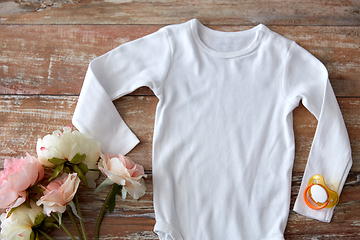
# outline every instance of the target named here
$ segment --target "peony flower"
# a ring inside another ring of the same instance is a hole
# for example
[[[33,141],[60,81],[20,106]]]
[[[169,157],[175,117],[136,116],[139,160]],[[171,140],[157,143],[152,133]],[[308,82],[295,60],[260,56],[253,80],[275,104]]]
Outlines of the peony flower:
[[[55,179],[51,182],[44,189],[43,195],[36,203],[38,206],[43,205],[44,210],[44,214],[50,215],[51,212],[61,212],[61,213],[65,212],[67,204],[72,201],[77,191],[80,181],[76,173],[68,174],[64,173],[62,176]]]
[[[35,219],[38,213],[42,212],[42,208],[37,206],[34,201],[30,201],[31,208],[29,208],[24,205],[22,205],[15,209],[9,217],[7,217],[7,213],[3,213],[0,218],[1,218],[1,228],[0,239],[5,240],[21,240],[30,239],[31,232],[34,225]]]
[[[72,160],[74,156],[78,153],[81,155],[86,153],[86,157],[83,162],[90,169],[96,168],[97,161],[98,161],[101,149],[100,143],[97,141],[92,139],[87,135],[75,130],[71,132],[71,127],[65,127],[64,132],[58,131],[54,131],[53,134],[44,136],[41,140],[40,137],[37,142],[37,151],[38,157],[42,165],[48,167],[54,167],[55,165],[47,160],[54,158],[63,159],[70,161]],[[95,181],[98,177],[98,172],[94,171],[89,171],[86,175],[89,187],[93,188],[96,186]]]
[[[26,189],[34,185],[37,181],[41,180],[44,176],[44,170],[40,163],[38,159],[26,153],[26,157],[18,159],[14,158],[11,160],[5,158],[4,166],[4,170],[0,172],[0,207],[1,209],[18,207],[27,200],[27,196]]]
[[[144,195],[146,190],[145,181],[141,178],[146,176],[144,173],[144,168],[140,165],[135,163],[121,154],[113,158],[109,153],[106,157],[103,153],[99,156],[101,157],[98,167],[111,181],[119,185],[123,185],[127,191],[131,195],[133,199],[138,199]]]

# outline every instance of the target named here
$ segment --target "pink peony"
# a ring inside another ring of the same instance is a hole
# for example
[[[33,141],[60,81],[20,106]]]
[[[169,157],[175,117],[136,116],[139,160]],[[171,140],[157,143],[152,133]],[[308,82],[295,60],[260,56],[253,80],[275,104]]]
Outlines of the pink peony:
[[[145,181],[141,178],[146,176],[144,173],[144,168],[140,165],[135,163],[121,154],[113,158],[109,153],[106,157],[104,154],[100,154],[101,158],[98,167],[111,181],[120,185],[123,185],[127,191],[134,198],[132,199],[137,199],[145,194],[146,187],[145,186]]]
[[[41,180],[44,176],[44,170],[38,159],[26,153],[26,158],[19,158],[21,159],[11,158],[13,160],[5,159],[4,166],[4,170],[0,172],[0,207],[1,209],[18,207],[27,200],[27,196],[26,189],[34,185],[37,181]]]
[[[68,174],[64,173],[62,176],[57,178],[50,182],[43,192],[44,196],[41,197],[36,203],[39,207],[42,203],[44,210],[44,214],[50,215],[51,212],[61,212],[61,213],[65,212],[67,204],[72,201],[77,191],[80,181],[76,173]]]

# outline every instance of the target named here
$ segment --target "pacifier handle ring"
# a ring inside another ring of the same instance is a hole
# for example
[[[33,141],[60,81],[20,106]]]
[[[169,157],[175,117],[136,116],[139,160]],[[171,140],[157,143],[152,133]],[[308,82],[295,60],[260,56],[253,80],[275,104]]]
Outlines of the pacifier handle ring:
[[[323,205],[317,206],[314,205],[309,202],[307,195],[309,188],[315,185],[316,184],[312,183],[306,187],[304,191],[304,196],[303,194],[304,200],[305,202],[308,207],[314,210],[320,210],[326,207],[329,203],[328,199]]]

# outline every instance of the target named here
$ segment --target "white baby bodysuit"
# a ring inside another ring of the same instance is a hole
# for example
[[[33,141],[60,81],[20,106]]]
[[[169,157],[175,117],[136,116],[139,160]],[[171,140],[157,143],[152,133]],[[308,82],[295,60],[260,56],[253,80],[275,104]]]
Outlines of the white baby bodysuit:
[[[340,194],[352,163],[351,151],[346,128],[337,102],[329,81],[326,68],[313,56],[294,42],[279,35],[261,24],[249,30],[237,32],[221,32],[205,27],[197,19],[182,24],[167,26],[152,34],[120,46],[90,63],[73,118],[73,124],[81,131],[100,141],[105,153],[126,154],[139,142],[120,117],[112,101],[142,86],[148,86],[159,99],[156,110],[153,141],[153,181],[156,224],[154,230],[162,240],[282,240],[289,212],[292,172],[294,157],[294,140],[292,112],[300,102],[317,118],[318,124],[298,197],[294,207],[295,212],[329,223],[333,214],[333,209],[312,210],[304,204],[302,194],[310,177],[315,174],[322,174],[328,183]]]

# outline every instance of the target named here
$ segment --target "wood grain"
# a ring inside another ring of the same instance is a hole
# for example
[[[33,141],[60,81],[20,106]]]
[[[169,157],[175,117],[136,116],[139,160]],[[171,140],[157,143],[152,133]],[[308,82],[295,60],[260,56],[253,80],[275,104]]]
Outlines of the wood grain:
[[[233,25],[251,25],[262,22],[266,24],[277,25],[356,25],[360,20],[360,2],[356,0],[322,0],[314,1],[310,0],[300,1],[295,0],[281,1],[266,0],[262,1],[252,0],[242,0],[238,1],[230,0],[190,0],[186,1],[174,0],[133,1],[129,0],[51,0],[43,1],[21,0],[13,1],[9,0],[0,2],[0,23],[5,24],[167,24],[183,22],[191,18],[197,18],[206,24]]]
[[[26,151],[32,154],[36,155],[36,143],[37,139],[51,133],[56,130],[61,129],[71,123],[72,114],[76,106],[77,96],[22,96],[12,95],[10,96],[0,96],[0,110],[1,114],[0,137],[1,142],[0,159],[24,156]],[[132,150],[129,155],[133,160],[143,165],[146,170],[151,170],[152,139],[156,105],[158,100],[153,96],[125,96],[120,99],[115,101],[115,105],[119,111],[124,120],[139,138],[141,143]],[[294,125],[296,148],[296,154],[294,171],[299,172],[304,171],[317,122],[315,118],[301,105],[294,112]],[[339,98],[338,100],[346,123],[350,138],[353,153],[354,163],[352,171],[360,172],[360,121],[358,114],[360,111],[360,98]]]
[[[154,0],[150,1],[140,0],[0,0],[0,167],[5,158],[24,156],[26,151],[36,156],[35,146],[38,138],[69,125],[89,62],[94,58],[124,43],[156,31],[164,25],[181,23],[196,18],[213,29],[227,31],[235,31],[247,29],[259,23],[265,23],[271,29],[288,38],[296,41],[323,62],[328,69],[331,82],[336,94],[348,130],[353,153],[353,164],[331,223],[323,223],[297,214],[290,210],[289,218],[285,234],[286,240],[360,240],[359,224],[360,220],[360,56],[360,0],[354,0],[235,0]],[[155,223],[153,207],[151,152],[154,116],[157,100],[149,88],[142,88],[114,102],[121,115],[142,142],[128,155],[144,166],[148,175],[146,182],[148,189],[145,196],[138,201],[130,200],[122,201],[118,199],[115,211],[110,215],[106,214],[101,230],[102,239],[144,239],[153,240],[158,238],[152,230]],[[294,112],[294,128],[296,145],[291,194],[291,210],[297,196],[316,127],[317,121],[301,104]],[[89,235],[92,236],[97,215],[106,195],[106,191],[95,194],[90,190],[81,187],[80,194],[84,218]],[[57,230],[51,234],[58,240],[69,240],[63,231]],[[69,219],[65,216],[64,221],[70,226]]]
[[[341,239],[359,239],[358,225],[356,224],[360,210],[360,186],[359,182],[360,178],[360,174],[351,173],[346,183],[341,196],[340,201],[336,209],[331,223],[322,223],[318,221],[307,218],[296,213],[291,210],[290,213],[287,227],[285,233],[285,239],[290,240],[307,239],[311,240],[316,239],[331,239],[335,235]],[[156,235],[152,230],[155,223],[153,209],[152,197],[153,193],[152,180],[151,173],[146,180],[147,194],[138,201],[134,201],[129,198],[124,202],[118,198],[114,213],[105,215],[100,234],[103,239],[158,239]],[[82,204],[82,212],[84,216],[89,236],[93,234],[97,214],[100,210],[101,205],[106,196],[108,189],[104,189],[101,193],[94,194],[90,189],[80,188],[80,201]],[[302,172],[293,172],[292,188],[291,209],[293,206],[298,193],[302,177]],[[65,236],[62,231],[54,231],[53,236]],[[68,226],[72,226],[67,217],[64,217],[65,222]],[[302,228],[302,232],[297,230]],[[339,231],[343,234],[338,235]],[[101,182],[102,178],[97,182]]]
[[[68,25],[53,26],[23,25],[0,25],[0,40],[1,44],[0,49],[0,94],[44,94],[77,95],[80,91],[83,79],[89,63],[94,58],[103,54],[119,45],[151,33],[157,30],[162,26],[114,26],[82,25],[78,26]],[[360,97],[360,35],[359,37],[360,27],[342,27],[276,26],[270,26],[271,29],[297,42],[321,60],[326,66],[329,72],[329,76],[337,96],[343,96]],[[210,26],[215,29],[226,31],[236,31],[250,28],[245,26]],[[151,91],[142,90],[134,94],[147,95],[153,95]]]

